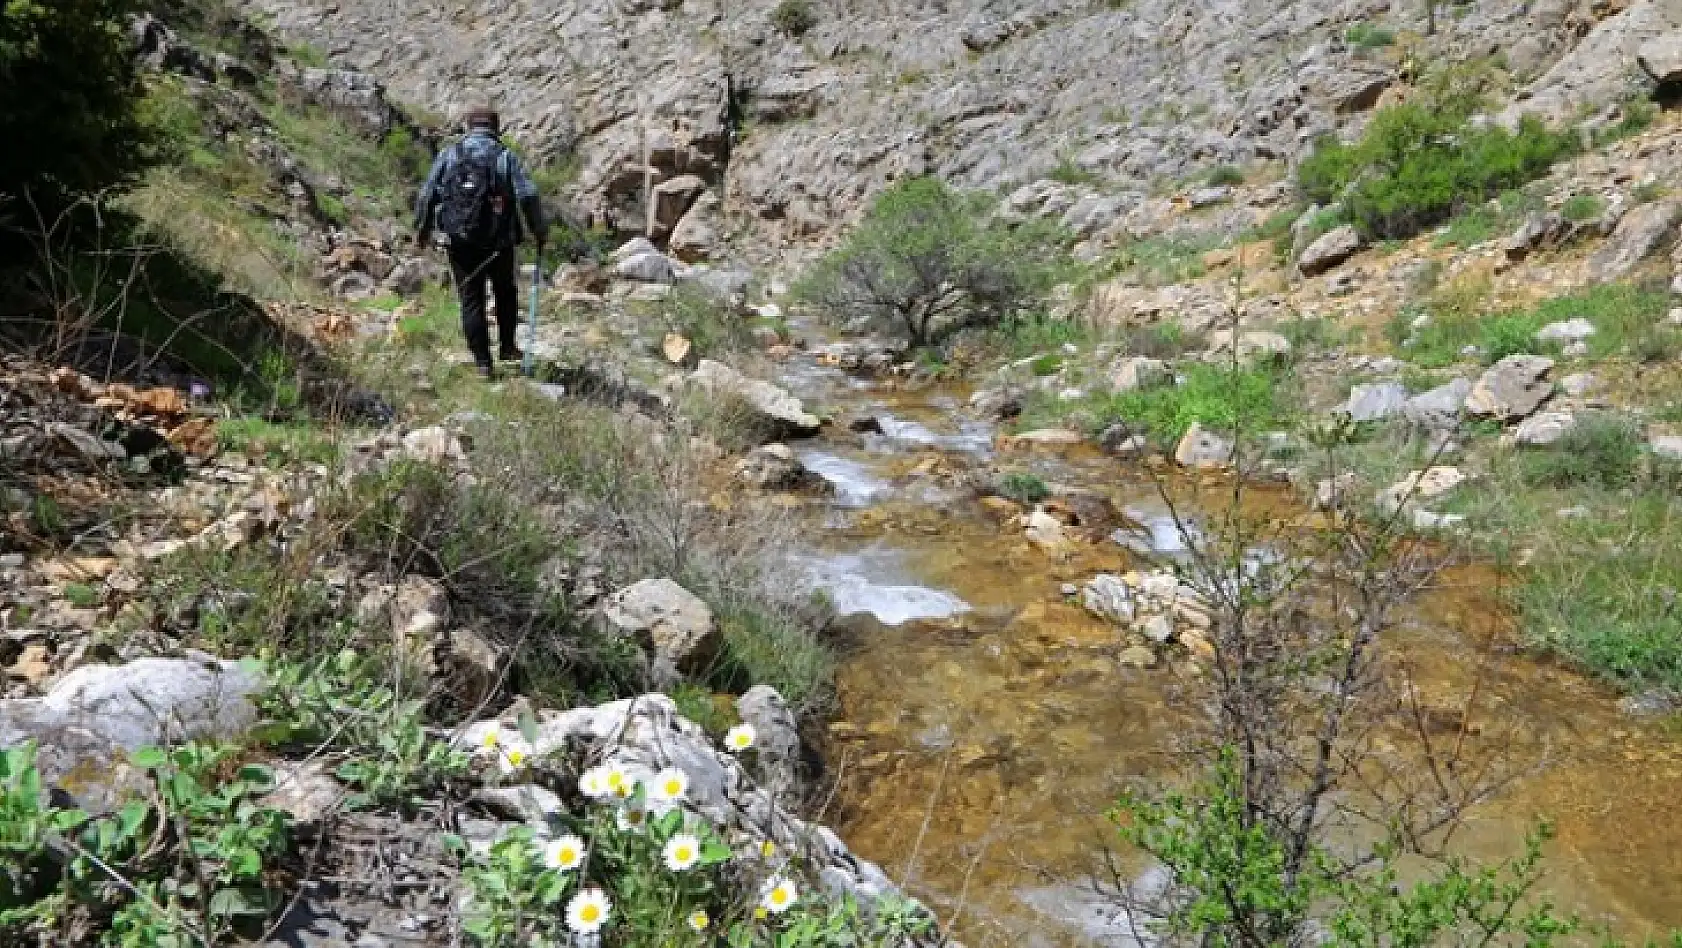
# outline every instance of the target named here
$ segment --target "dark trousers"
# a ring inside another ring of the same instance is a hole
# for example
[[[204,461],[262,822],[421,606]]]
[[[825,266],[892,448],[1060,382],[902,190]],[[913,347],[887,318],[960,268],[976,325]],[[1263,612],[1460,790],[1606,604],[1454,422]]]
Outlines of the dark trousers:
[[[481,365],[491,365],[491,357],[486,308],[486,285],[488,280],[495,298],[500,348],[505,351],[515,348],[520,312],[515,273],[515,252],[513,247],[486,249],[451,246],[449,250],[449,258],[460,304],[463,331],[475,361]]]

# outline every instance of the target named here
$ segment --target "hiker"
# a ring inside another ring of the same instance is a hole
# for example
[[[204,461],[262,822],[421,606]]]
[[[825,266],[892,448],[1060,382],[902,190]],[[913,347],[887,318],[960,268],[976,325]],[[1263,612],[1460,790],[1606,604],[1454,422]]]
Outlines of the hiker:
[[[486,314],[486,281],[495,297],[499,340],[499,360],[517,363],[523,355],[515,343],[520,314],[515,265],[515,247],[523,238],[520,216],[530,231],[541,260],[546,233],[539,193],[524,171],[518,157],[499,143],[500,119],[492,108],[476,108],[465,115],[466,135],[439,154],[417,201],[416,226],[418,244],[427,246],[435,228],[448,240],[448,256],[460,304],[463,331],[481,377],[494,379]]]

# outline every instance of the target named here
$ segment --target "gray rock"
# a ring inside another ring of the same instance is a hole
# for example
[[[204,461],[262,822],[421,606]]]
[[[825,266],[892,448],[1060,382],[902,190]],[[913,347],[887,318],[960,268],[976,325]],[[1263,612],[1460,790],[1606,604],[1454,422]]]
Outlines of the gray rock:
[[[790,448],[783,444],[775,443],[755,448],[738,465],[736,471],[738,477],[751,486],[764,490],[785,490],[800,487],[809,477],[808,471]]]
[[[1573,373],[1562,378],[1559,383],[1561,390],[1568,396],[1575,398],[1581,398],[1589,394],[1599,386],[1599,379],[1591,373]]]
[[[1672,83],[1682,79],[1682,31],[1671,31],[1643,42],[1638,49],[1637,61],[1642,68],[1656,83]]]
[[[62,422],[52,422],[47,425],[48,432],[87,461],[94,464],[101,464],[112,461],[121,461],[127,457],[127,453],[121,444],[100,439],[82,427]]]
[[[1595,334],[1595,326],[1585,318],[1578,317],[1548,324],[1537,331],[1533,337],[1540,343],[1553,343],[1568,344],[1582,341]]]
[[[1473,387],[1466,400],[1465,409],[1469,414],[1479,417],[1491,417],[1504,422],[1519,421],[1535,412],[1551,396],[1553,387],[1547,377],[1554,364],[1553,360],[1542,356],[1516,355],[1504,358],[1488,369]]]
[[[1110,574],[1099,574],[1086,584],[1081,592],[1083,607],[1093,615],[1123,626],[1130,625],[1135,617],[1135,604],[1131,588],[1120,577]]]
[[[1206,429],[1199,423],[1194,422],[1177,445],[1175,453],[1176,463],[1183,467],[1199,469],[1213,469],[1228,466],[1233,460],[1235,447],[1232,442]]]
[[[736,700],[736,709],[741,720],[754,728],[755,734],[757,776],[762,786],[781,797],[798,791],[801,748],[797,719],[779,692],[766,685],[755,685]]]
[[[1252,365],[1258,362],[1288,356],[1293,348],[1285,336],[1276,332],[1260,330],[1247,330],[1236,333],[1236,358],[1241,365]],[[1209,347],[1204,356],[1206,361],[1223,361],[1232,359],[1234,348],[1234,333],[1230,330],[1216,330],[1208,335]]]
[[[1463,527],[1467,519],[1464,515],[1452,514],[1441,514],[1426,510],[1420,509],[1412,511],[1412,525],[1415,530],[1425,532],[1454,530]]]
[[[613,273],[619,278],[647,284],[671,284],[675,279],[676,270],[670,258],[657,251],[651,251],[630,256],[615,263]]]
[[[710,190],[699,195],[673,229],[668,244],[670,252],[680,259],[691,263],[714,256],[719,237],[722,212],[720,199]]]
[[[1161,360],[1145,357],[1124,357],[1112,365],[1108,373],[1108,379],[1111,390],[1118,393],[1162,384],[1172,379],[1166,363]]]
[[[1682,461],[1682,436],[1676,435],[1652,434],[1649,439],[1649,448],[1656,457],[1666,460],[1675,461]]]
[[[1327,271],[1343,263],[1362,248],[1362,240],[1353,226],[1343,224],[1315,240],[1304,250],[1298,262],[1298,268],[1303,276],[1313,276]]]
[[[193,740],[235,739],[256,723],[257,713],[252,700],[264,683],[255,669],[236,662],[204,658],[179,659],[147,658],[119,666],[86,665],[68,672],[44,697],[0,701],[0,746],[11,747],[31,740],[39,743],[38,763],[46,783],[68,790],[85,807],[100,809],[112,803],[117,792],[131,785],[136,776],[126,762],[130,751]]]
[[[1117,457],[1136,457],[1147,453],[1151,449],[1148,440],[1127,425],[1118,423],[1108,427],[1098,436],[1098,443],[1105,452]]]
[[[327,762],[319,760],[303,762],[282,761],[273,766],[275,788],[259,801],[262,805],[286,812],[291,818],[295,832],[307,837],[316,835],[341,807],[346,796],[346,790],[334,777]]]
[[[651,667],[655,680],[669,686],[682,680],[683,673],[698,671],[715,656],[718,644],[717,627],[710,606],[670,578],[642,580],[613,594],[603,606],[603,618],[616,633],[640,642],[651,654]]]
[[[806,412],[801,401],[784,390],[768,382],[749,379],[722,363],[703,359],[688,379],[691,383],[712,394],[739,398],[755,415],[761,427],[771,434],[786,436],[809,436],[817,433],[822,425],[822,420]]]
[[[1381,512],[1388,516],[1406,507],[1441,496],[1453,490],[1468,478],[1458,469],[1450,466],[1437,466],[1424,470],[1414,471],[1396,483],[1378,493],[1375,503]]]
[[[1561,245],[1571,230],[1570,222],[1557,212],[1533,212],[1527,216],[1521,226],[1502,243],[1502,250],[1509,260],[1521,260],[1536,250],[1552,248]]]
[[[534,784],[504,787],[480,787],[473,792],[472,799],[497,819],[528,824],[537,827],[547,827],[551,819],[565,814],[566,808],[560,797],[551,790]]]
[[[1384,420],[1402,413],[1409,399],[1405,386],[1395,382],[1381,382],[1354,385],[1341,411],[1353,421],[1359,423]]]
[[[1175,636],[1175,629],[1172,619],[1166,614],[1159,613],[1148,617],[1140,627],[1140,633],[1149,641],[1157,645],[1164,645],[1172,641]]]
[[[1588,268],[1594,279],[1604,282],[1620,279],[1667,244],[1673,236],[1678,222],[1682,220],[1682,201],[1663,200],[1634,208],[1625,215],[1603,247],[1590,258]]]
[[[1429,430],[1445,431],[1454,429],[1459,425],[1467,399],[1474,385],[1466,379],[1457,378],[1429,391],[1409,398],[1403,409],[1403,415],[1412,425]]]
[[[1514,440],[1516,444],[1524,446],[1545,446],[1554,444],[1563,438],[1576,425],[1576,418],[1571,412],[1547,411],[1535,414],[1521,422],[1514,431]]]

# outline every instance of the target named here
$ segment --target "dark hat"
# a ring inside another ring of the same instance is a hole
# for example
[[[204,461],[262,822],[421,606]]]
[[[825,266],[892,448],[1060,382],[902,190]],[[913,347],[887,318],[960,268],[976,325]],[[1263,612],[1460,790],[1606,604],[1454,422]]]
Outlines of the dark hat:
[[[500,119],[496,110],[489,106],[477,106],[467,110],[464,116],[465,126],[470,129],[479,128],[487,128],[493,131],[500,131]]]

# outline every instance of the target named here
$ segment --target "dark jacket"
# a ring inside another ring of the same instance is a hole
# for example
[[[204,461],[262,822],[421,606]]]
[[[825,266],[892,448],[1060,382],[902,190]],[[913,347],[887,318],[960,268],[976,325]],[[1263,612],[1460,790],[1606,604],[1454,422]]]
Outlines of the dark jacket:
[[[497,242],[498,246],[511,247],[523,239],[520,216],[539,244],[548,236],[538,191],[525,172],[517,155],[503,147],[494,135],[483,129],[475,129],[452,146],[445,148],[437,157],[417,200],[415,227],[420,242],[425,245],[429,241],[435,225],[437,212],[443,196],[440,192],[441,184],[460,155],[475,157],[502,152],[503,158],[498,164],[500,185],[519,207],[522,214],[508,214]]]

